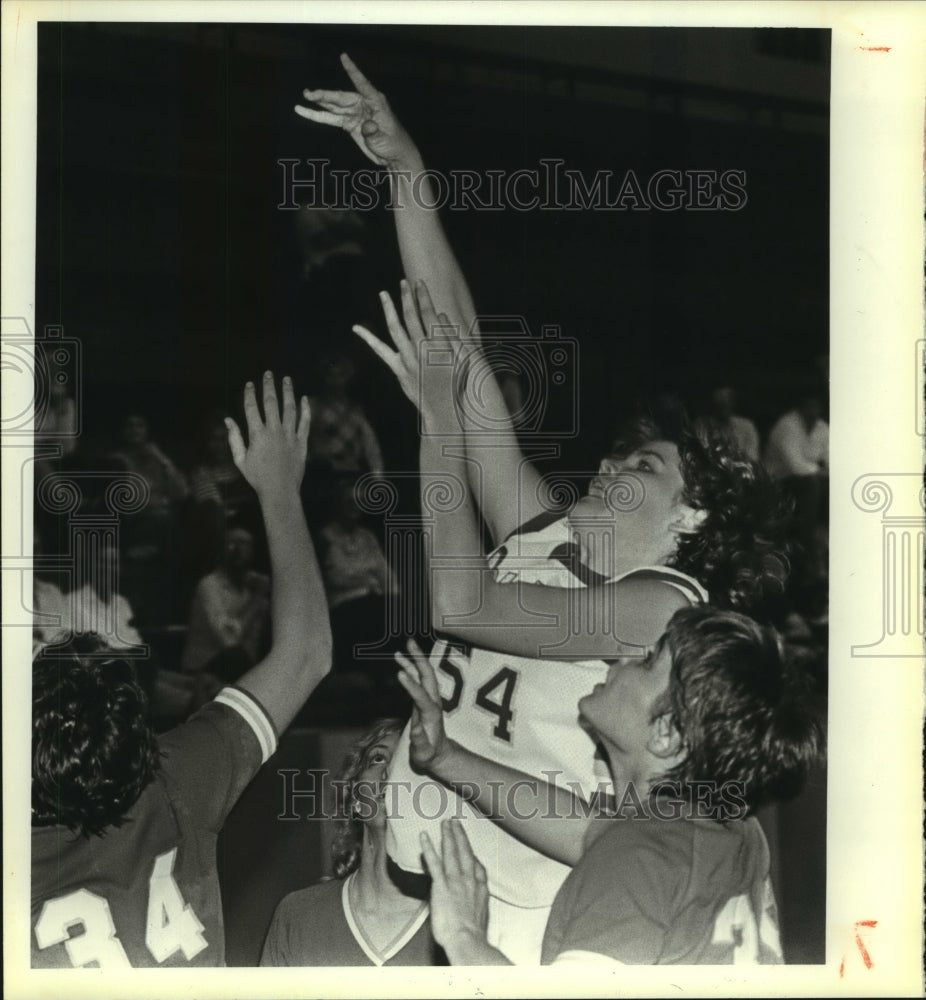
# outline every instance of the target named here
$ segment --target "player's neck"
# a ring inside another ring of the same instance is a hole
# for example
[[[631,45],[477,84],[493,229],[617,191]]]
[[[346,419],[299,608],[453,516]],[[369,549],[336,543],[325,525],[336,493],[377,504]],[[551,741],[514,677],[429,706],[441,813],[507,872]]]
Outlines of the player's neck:
[[[611,740],[599,734],[599,740],[607,758],[612,777],[616,801],[621,802],[630,792],[635,792],[638,799],[645,802],[648,797],[651,786],[665,772],[665,762],[660,760],[647,751],[628,752],[620,748]]]
[[[654,545],[652,539],[632,537],[621,537],[615,545],[613,527],[603,526],[600,531],[584,526],[582,530],[576,533],[579,543],[582,563],[607,579],[613,579],[643,567],[658,566],[668,564],[677,543],[674,538],[662,540],[662,545]]]
[[[352,889],[354,903],[360,912],[381,912],[385,900],[391,907],[413,911],[421,907],[422,901],[406,895],[397,887],[388,874],[384,831],[367,829],[364,833],[360,867],[355,871]]]

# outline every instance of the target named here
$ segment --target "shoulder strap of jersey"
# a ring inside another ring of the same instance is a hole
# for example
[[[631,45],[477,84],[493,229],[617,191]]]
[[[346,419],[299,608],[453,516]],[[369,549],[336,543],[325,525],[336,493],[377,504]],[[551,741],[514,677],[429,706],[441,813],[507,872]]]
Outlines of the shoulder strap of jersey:
[[[624,580],[631,578],[638,579],[655,580],[674,587],[686,596],[690,604],[694,605],[708,603],[709,597],[704,587],[690,576],[670,567],[644,567],[629,572],[611,581]]]
[[[564,512],[548,511],[544,511],[524,524],[514,529],[502,542],[506,542],[513,537],[538,532],[549,526],[564,517]]]

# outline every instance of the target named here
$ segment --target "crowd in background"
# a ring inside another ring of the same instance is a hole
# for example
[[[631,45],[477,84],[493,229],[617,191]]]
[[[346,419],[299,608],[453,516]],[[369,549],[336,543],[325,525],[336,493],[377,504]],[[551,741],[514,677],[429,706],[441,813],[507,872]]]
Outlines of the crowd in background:
[[[258,661],[269,643],[269,588],[265,546],[255,496],[233,463],[221,412],[206,412],[196,431],[199,461],[184,470],[158,444],[148,414],[127,413],[102,458],[100,468],[114,476],[127,472],[143,477],[149,491],[146,506],[120,520],[118,552],[109,547],[102,556],[113,571],[80,580],[60,574],[36,573],[34,649],[54,638],[57,620],[77,631],[111,631],[120,646],[148,644],[150,653],[142,670],[156,720],[165,727],[183,718]],[[403,645],[404,636],[390,635],[389,623],[401,620],[399,608],[408,588],[384,553],[384,519],[362,509],[356,487],[361,475],[387,476],[378,435],[351,389],[355,366],[347,354],[332,350],[319,359],[319,390],[312,398],[312,423],[304,504],[325,579],[335,645],[335,667],[300,717],[305,724],[368,723],[379,716],[407,712],[407,698],[395,682],[391,653]],[[791,402],[763,438],[729,385],[717,385],[694,425],[726,436],[732,448],[763,464],[791,501],[791,575],[779,627],[795,653],[809,660],[824,681],[828,580],[828,424],[824,418],[826,394],[811,380],[802,380]],[[61,523],[36,508],[36,550],[53,554],[63,543]],[[81,465],[81,444],[72,439],[58,463],[43,462],[37,475],[59,475]],[[664,394],[654,405],[685,410],[684,400]],[[428,622],[420,622],[419,635],[428,634]]]

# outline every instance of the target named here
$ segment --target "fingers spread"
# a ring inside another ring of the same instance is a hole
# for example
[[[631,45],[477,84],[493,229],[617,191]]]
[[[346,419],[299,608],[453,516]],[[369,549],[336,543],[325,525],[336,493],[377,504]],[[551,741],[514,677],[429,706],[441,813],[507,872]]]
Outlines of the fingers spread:
[[[399,353],[407,358],[415,354],[409,335],[399,319],[394,305],[391,298],[387,292],[381,291],[380,298],[390,335]]]
[[[413,680],[417,680],[420,676],[417,664],[403,653],[397,651],[393,654],[394,658]]]
[[[399,357],[398,353],[388,348],[379,338],[362,326],[358,325],[353,325],[352,330],[365,341],[374,352],[394,373],[398,374],[399,370]]]

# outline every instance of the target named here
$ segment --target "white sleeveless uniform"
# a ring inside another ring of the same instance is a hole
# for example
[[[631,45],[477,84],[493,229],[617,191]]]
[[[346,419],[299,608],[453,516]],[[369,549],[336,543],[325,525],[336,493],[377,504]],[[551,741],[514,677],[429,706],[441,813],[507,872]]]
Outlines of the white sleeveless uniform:
[[[605,678],[609,663],[599,659],[573,660],[532,659],[438,640],[431,653],[445,710],[444,722],[447,735],[474,753],[579,793],[586,799],[612,791],[606,762],[596,755],[596,744],[578,723],[577,701]],[[533,850],[500,828],[443,785],[414,771],[409,764],[409,735],[407,726],[398,744],[390,771],[391,792],[386,798],[390,821],[387,831],[387,853],[404,869],[421,872],[420,831],[427,830],[434,845],[440,844],[440,820],[452,816],[463,819],[470,844],[487,871],[490,900],[489,940],[517,964],[539,964],[544,928],[555,895],[571,869]],[[510,537],[488,557],[498,583],[519,581],[563,588],[576,588],[611,582],[578,562],[567,518],[533,529],[537,520]],[[664,566],[633,571],[632,575],[655,576],[682,591],[693,605],[708,600],[704,589],[688,576]],[[622,654],[617,639],[615,658]]]

